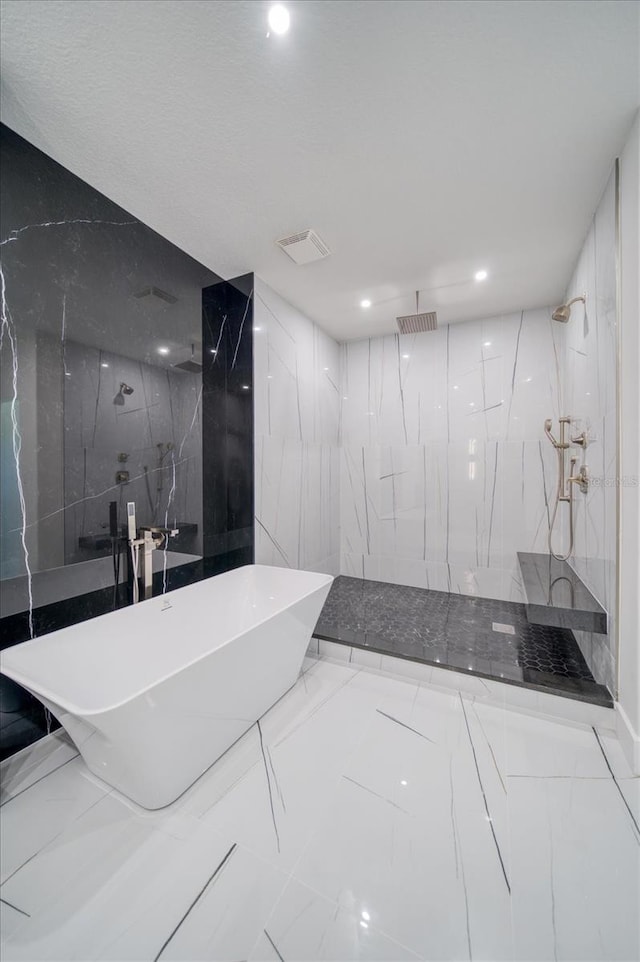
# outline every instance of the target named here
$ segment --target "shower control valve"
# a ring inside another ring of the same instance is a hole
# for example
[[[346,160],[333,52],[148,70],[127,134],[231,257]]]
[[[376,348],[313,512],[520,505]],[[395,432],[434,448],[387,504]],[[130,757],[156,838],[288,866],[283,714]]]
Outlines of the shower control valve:
[[[568,479],[570,483],[576,483],[583,494],[587,494],[589,489],[589,473],[588,466],[584,463],[579,469],[577,475],[573,476],[573,464],[576,462],[572,458],[572,468],[571,477]]]

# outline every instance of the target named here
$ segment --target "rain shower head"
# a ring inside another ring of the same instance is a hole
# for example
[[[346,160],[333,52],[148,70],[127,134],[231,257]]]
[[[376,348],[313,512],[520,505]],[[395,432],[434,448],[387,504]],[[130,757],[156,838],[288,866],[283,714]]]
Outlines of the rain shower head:
[[[566,304],[558,306],[552,313],[552,319],[562,323],[567,323],[570,317],[571,311],[571,306],[575,303],[579,301],[586,304],[586,294],[583,294],[572,299]]]
[[[195,359],[195,345],[191,344],[191,358],[180,363],[173,365],[173,369],[189,373],[198,374],[202,372],[202,364]]]
[[[419,291],[416,291],[416,314],[396,317],[396,321],[401,334],[413,334],[437,330],[437,315],[435,311],[419,313]]]

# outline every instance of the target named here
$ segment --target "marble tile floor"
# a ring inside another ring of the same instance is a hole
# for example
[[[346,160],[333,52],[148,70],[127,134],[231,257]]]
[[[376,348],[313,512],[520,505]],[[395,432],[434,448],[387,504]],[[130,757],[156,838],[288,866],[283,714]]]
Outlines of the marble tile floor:
[[[633,779],[611,731],[557,722],[484,703],[466,689],[443,691],[424,682],[328,660],[307,658],[298,683],[174,804],[156,813],[142,810],[92,775],[60,731],[3,763],[1,889],[3,962],[14,960],[229,960],[445,960],[635,960],[639,957],[640,779]]]
[[[341,575],[335,579],[315,630],[316,637],[389,655],[468,672],[486,678],[548,691],[610,707],[614,704],[607,688],[596,683],[571,630],[529,623],[524,604],[361,579]]]

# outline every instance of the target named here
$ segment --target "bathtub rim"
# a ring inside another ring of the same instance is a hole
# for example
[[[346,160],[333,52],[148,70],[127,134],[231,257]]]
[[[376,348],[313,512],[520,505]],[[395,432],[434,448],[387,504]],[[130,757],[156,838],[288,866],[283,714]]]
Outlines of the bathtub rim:
[[[86,719],[113,711],[126,705],[151,691],[177,674],[195,665],[212,654],[212,650],[204,652],[196,657],[184,662],[177,671],[166,673],[149,684],[140,688],[134,693],[114,703],[96,708],[85,709],[41,686],[39,690],[35,690],[31,681],[22,673],[13,669],[7,670],[5,663],[6,657],[11,651],[43,641],[48,635],[41,635],[0,651],[0,672],[6,675],[41,701],[44,699],[71,715]],[[295,571],[327,580],[298,595],[292,603],[257,619],[249,628],[231,635],[213,650],[217,651],[236,641],[249,631],[256,629],[294,605],[305,600],[314,593],[331,585],[336,576],[318,572],[281,568],[271,565],[248,564],[194,583],[200,585],[221,576],[248,568],[261,568],[284,572]],[[195,585],[186,585],[138,603],[135,607],[168,598],[176,593]],[[96,617],[105,618],[115,612],[107,612]],[[130,605],[118,610],[123,612],[134,606]],[[312,636],[315,625],[311,625],[309,630]],[[88,623],[98,619],[87,619]],[[68,630],[64,628],[57,631]]]

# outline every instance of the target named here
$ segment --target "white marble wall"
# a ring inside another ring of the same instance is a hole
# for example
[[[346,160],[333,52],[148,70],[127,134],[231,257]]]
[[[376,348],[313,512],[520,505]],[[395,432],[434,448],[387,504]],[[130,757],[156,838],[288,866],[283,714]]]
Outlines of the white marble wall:
[[[255,481],[256,562],[337,574],[339,570],[339,480],[340,350],[338,344],[256,277],[255,282],[254,324]]]
[[[449,326],[432,333],[409,336],[394,335],[342,345],[341,572],[391,582],[509,600],[522,600],[516,551],[547,551],[548,516],[556,476],[555,453],[542,432],[546,417],[558,419],[564,328],[550,319],[551,309],[540,309]]]
[[[586,304],[573,305],[571,318],[566,327],[566,345],[564,389],[564,408],[575,421],[571,431],[587,430],[591,441],[584,457],[593,479],[587,496],[575,491],[575,546],[573,566],[609,614],[609,635],[576,633],[582,651],[597,681],[607,685],[614,692],[616,688],[615,645],[616,550],[617,442],[616,386],[617,317],[616,312],[616,262],[615,177],[612,173],[595,214],[566,295],[568,299],[586,292]]]

